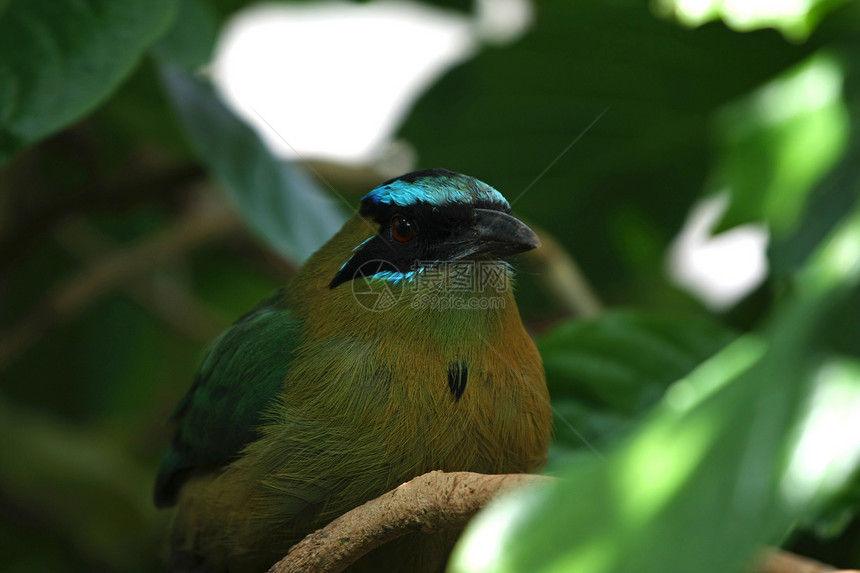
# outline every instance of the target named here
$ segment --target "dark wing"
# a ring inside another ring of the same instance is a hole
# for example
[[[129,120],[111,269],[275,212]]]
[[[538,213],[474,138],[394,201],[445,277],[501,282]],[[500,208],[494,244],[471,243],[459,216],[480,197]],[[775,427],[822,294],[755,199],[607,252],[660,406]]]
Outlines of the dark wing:
[[[279,291],[238,320],[217,339],[205,356],[191,388],[181,401],[172,417],[176,430],[169,450],[162,461],[155,487],[154,498],[157,507],[168,507],[174,505],[181,486],[192,473],[215,471],[234,461],[244,446],[256,439],[266,408],[281,390],[295,349],[300,340],[300,325],[286,306],[283,291]]]

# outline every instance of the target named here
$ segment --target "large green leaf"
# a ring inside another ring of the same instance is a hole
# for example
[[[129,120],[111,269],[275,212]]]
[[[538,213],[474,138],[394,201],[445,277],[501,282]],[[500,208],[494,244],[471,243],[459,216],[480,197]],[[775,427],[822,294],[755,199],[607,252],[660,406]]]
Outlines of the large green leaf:
[[[637,311],[610,311],[594,319],[564,323],[542,337],[538,343],[556,416],[553,454],[583,447],[587,443],[599,446],[626,429],[661,398],[669,384],[680,379],[731,341],[736,335],[720,323],[701,315],[676,315]]]
[[[817,54],[777,79],[728,106],[718,114],[715,129],[720,148],[719,160],[709,185],[717,192],[727,188],[731,194],[730,206],[723,218],[721,229],[749,222],[766,221],[776,234],[787,234],[802,214],[809,193],[823,176],[833,167],[844,150],[849,134],[849,115],[842,98],[843,71],[833,55]]]
[[[195,72],[210,63],[217,40],[219,31],[215,11],[208,0],[180,0],[177,15],[173,25],[153,47],[153,52],[159,60],[180,67],[190,72]]]
[[[844,215],[854,208],[860,198],[860,36],[856,34],[834,47],[845,74],[843,102],[849,115],[845,124],[849,131],[848,147],[838,162],[811,192],[794,228],[790,233],[775,236],[769,251],[772,276],[785,280],[791,277],[800,269],[819,243],[830,233]],[[860,357],[860,331],[857,327],[856,317],[860,314],[860,293],[854,293],[844,311],[831,322],[827,331],[822,334],[834,351]],[[860,9],[860,1],[856,5]]]
[[[206,0],[182,0],[176,24],[154,48],[160,66],[163,84],[169,99],[192,145],[249,226],[260,238],[289,259],[301,262],[316,250],[340,228],[345,219],[342,211],[304,171],[294,164],[275,157],[253,130],[228,109],[211,85],[194,76],[198,69],[209,62],[217,35],[214,11]]]
[[[820,424],[834,420],[856,420],[860,415],[860,369],[855,363],[821,362],[817,349],[817,336],[860,277],[860,209],[844,221],[834,236],[823,245],[799,278],[793,296],[780,306],[760,338],[748,335],[735,342],[670,389],[660,407],[642,429],[604,460],[581,458],[563,474],[563,480],[553,487],[516,496],[492,508],[469,528],[454,557],[454,571],[511,571],[679,573],[726,573],[741,570],[762,544],[778,543],[801,516],[835,490],[849,477],[860,451],[856,435],[845,436],[839,424]]]
[[[11,0],[0,14],[0,166],[18,150],[62,128],[93,109],[113,91],[135,66],[146,49],[167,27],[173,15],[176,0],[89,0],[85,2],[46,0]]]
[[[223,189],[252,229],[278,252],[295,261],[302,261],[316,250],[340,228],[345,219],[341,210],[298,166],[274,157],[256,134],[227,108],[210,86],[192,76],[182,68],[164,63],[162,69],[165,87],[187,135],[200,156],[221,183]]]

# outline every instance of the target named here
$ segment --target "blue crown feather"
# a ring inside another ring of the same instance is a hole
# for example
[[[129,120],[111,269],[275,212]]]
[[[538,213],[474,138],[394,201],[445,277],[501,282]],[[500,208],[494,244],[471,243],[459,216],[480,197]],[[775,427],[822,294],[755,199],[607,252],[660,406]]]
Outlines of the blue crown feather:
[[[361,202],[372,201],[374,205],[385,204],[404,207],[420,203],[424,203],[436,206],[455,204],[482,203],[497,204],[509,209],[509,204],[502,194],[492,187],[474,178],[442,169],[433,169],[408,174],[382,184],[364,197]]]

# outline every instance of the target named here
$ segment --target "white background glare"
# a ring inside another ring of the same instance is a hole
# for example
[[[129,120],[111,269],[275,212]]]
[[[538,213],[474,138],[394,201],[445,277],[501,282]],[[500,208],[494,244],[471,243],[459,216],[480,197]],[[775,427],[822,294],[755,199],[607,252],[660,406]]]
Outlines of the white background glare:
[[[241,11],[224,27],[210,71],[214,83],[228,104],[255,129],[275,155],[287,159],[318,160],[380,168],[385,163],[388,177],[414,168],[414,161],[407,148],[393,141],[394,134],[416,99],[449,69],[469,58],[484,44],[513,42],[526,33],[534,18],[530,0],[478,0],[474,16],[403,0],[393,0],[363,4],[339,2],[304,4],[260,4]],[[711,238],[710,231],[725,203],[725,198],[704,203],[694,212],[673,247],[669,259],[669,276],[714,309],[728,308],[761,282],[767,270],[764,252],[768,235],[761,227],[745,226]]]
[[[848,476],[860,459],[860,370],[854,362],[833,360],[827,363],[818,370],[814,392],[805,422],[798,433],[798,441],[781,484],[781,492],[788,502],[798,507],[808,504],[816,495],[831,494]]]
[[[257,130],[272,151],[280,157],[325,160],[350,164],[371,164],[382,160],[390,150],[392,136],[415,100],[451,67],[470,57],[482,42],[511,42],[524,32],[531,20],[531,7],[527,0],[485,0],[477,5],[476,16],[412,2],[394,1],[359,4],[340,2],[305,4],[262,4],[242,11],[227,24],[219,41],[211,71],[215,83],[229,105]]]
[[[764,225],[743,225],[714,236],[712,230],[728,206],[729,193],[722,193],[702,201],[694,207],[681,231],[671,246],[668,259],[668,272],[671,279],[677,284],[699,298],[707,306],[714,310],[722,310],[730,307],[759,285],[767,275],[768,269],[766,251],[769,235]]]

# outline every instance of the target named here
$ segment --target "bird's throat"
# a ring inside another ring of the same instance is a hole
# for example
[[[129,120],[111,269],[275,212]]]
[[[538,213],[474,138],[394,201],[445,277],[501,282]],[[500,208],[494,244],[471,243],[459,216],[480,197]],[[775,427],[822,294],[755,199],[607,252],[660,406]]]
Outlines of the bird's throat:
[[[368,227],[362,220],[353,220],[306,264],[288,285],[289,300],[307,301],[295,309],[314,337],[324,338],[333,336],[356,337],[360,339],[400,338],[405,344],[416,338],[441,345],[462,346],[470,341],[479,342],[497,338],[505,328],[523,329],[513,294],[513,273],[508,263],[498,260],[421,261],[397,274],[389,272],[383,263],[378,265],[382,270],[370,264],[352,279],[329,289],[329,284],[354,248],[368,238]]]

